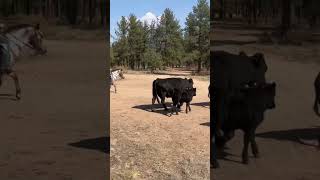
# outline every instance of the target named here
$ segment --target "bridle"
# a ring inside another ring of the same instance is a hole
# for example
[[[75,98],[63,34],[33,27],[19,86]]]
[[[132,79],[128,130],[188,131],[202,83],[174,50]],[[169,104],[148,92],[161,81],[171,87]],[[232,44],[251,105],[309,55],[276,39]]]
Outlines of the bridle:
[[[17,41],[24,45],[24,46],[29,47],[29,48],[34,50],[36,48],[29,43],[24,42],[20,40],[14,35],[10,33],[6,33],[6,35],[10,35],[12,37]],[[14,42],[12,42],[18,46],[20,46],[18,43]]]

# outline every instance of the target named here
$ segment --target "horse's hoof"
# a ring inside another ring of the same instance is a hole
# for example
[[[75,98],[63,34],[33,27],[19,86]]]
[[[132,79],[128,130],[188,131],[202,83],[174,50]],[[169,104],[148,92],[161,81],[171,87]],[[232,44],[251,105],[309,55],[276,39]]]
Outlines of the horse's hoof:
[[[19,94],[17,94],[16,97],[17,100],[20,100],[21,99],[21,95]]]

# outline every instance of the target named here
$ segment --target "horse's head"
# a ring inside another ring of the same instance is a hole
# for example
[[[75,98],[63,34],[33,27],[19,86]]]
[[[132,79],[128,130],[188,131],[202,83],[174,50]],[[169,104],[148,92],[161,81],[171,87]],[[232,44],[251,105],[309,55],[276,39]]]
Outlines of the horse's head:
[[[44,36],[41,30],[40,29],[40,25],[38,24],[36,24],[29,33],[30,33],[29,40],[28,44],[29,43],[35,51],[36,54],[40,54],[41,55],[46,54],[47,50],[44,45],[43,42]]]

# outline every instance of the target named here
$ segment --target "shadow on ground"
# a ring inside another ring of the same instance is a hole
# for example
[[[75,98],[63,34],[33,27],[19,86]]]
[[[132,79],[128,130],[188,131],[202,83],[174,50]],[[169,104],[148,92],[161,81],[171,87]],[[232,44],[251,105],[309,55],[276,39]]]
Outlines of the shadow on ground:
[[[0,94],[0,101],[1,99],[8,100],[17,101],[16,96],[15,94]]]
[[[290,141],[306,145],[311,146],[316,146],[312,144],[305,143],[305,141],[316,140],[320,137],[320,127],[314,127],[314,128],[294,129],[278,131],[273,131],[262,133],[256,134],[256,136],[262,138],[273,139],[281,141]]]
[[[205,122],[207,123],[201,123],[200,125],[206,126],[210,127],[210,122]]]
[[[171,107],[167,105],[168,109],[168,111],[164,110],[163,106],[160,104],[153,104],[155,105],[150,104],[147,104],[143,105],[138,105],[131,108],[134,108],[150,112],[161,114],[168,116],[170,116],[171,110],[172,107]],[[151,107],[153,107],[153,111],[151,111]]]
[[[198,103],[191,103],[191,105],[199,106],[207,108],[209,108],[210,102],[200,102]]]
[[[95,150],[108,154],[110,154],[110,137],[97,137],[99,138],[85,139],[78,142],[67,144],[74,147],[87,149],[91,150]]]

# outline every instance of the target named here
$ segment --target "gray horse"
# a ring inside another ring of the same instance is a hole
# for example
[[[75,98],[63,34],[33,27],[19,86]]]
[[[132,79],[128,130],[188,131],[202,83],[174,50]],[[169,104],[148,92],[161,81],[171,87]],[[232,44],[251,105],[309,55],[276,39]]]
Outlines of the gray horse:
[[[16,89],[16,98],[19,100],[21,97],[21,90],[17,74],[13,69],[15,63],[20,57],[34,55],[44,55],[47,51],[42,42],[43,38],[43,34],[40,30],[39,24],[36,25],[23,24],[10,27],[5,30],[3,25],[0,25],[1,34],[0,35],[0,87],[2,83],[2,78],[5,74],[9,76],[14,80]]]

